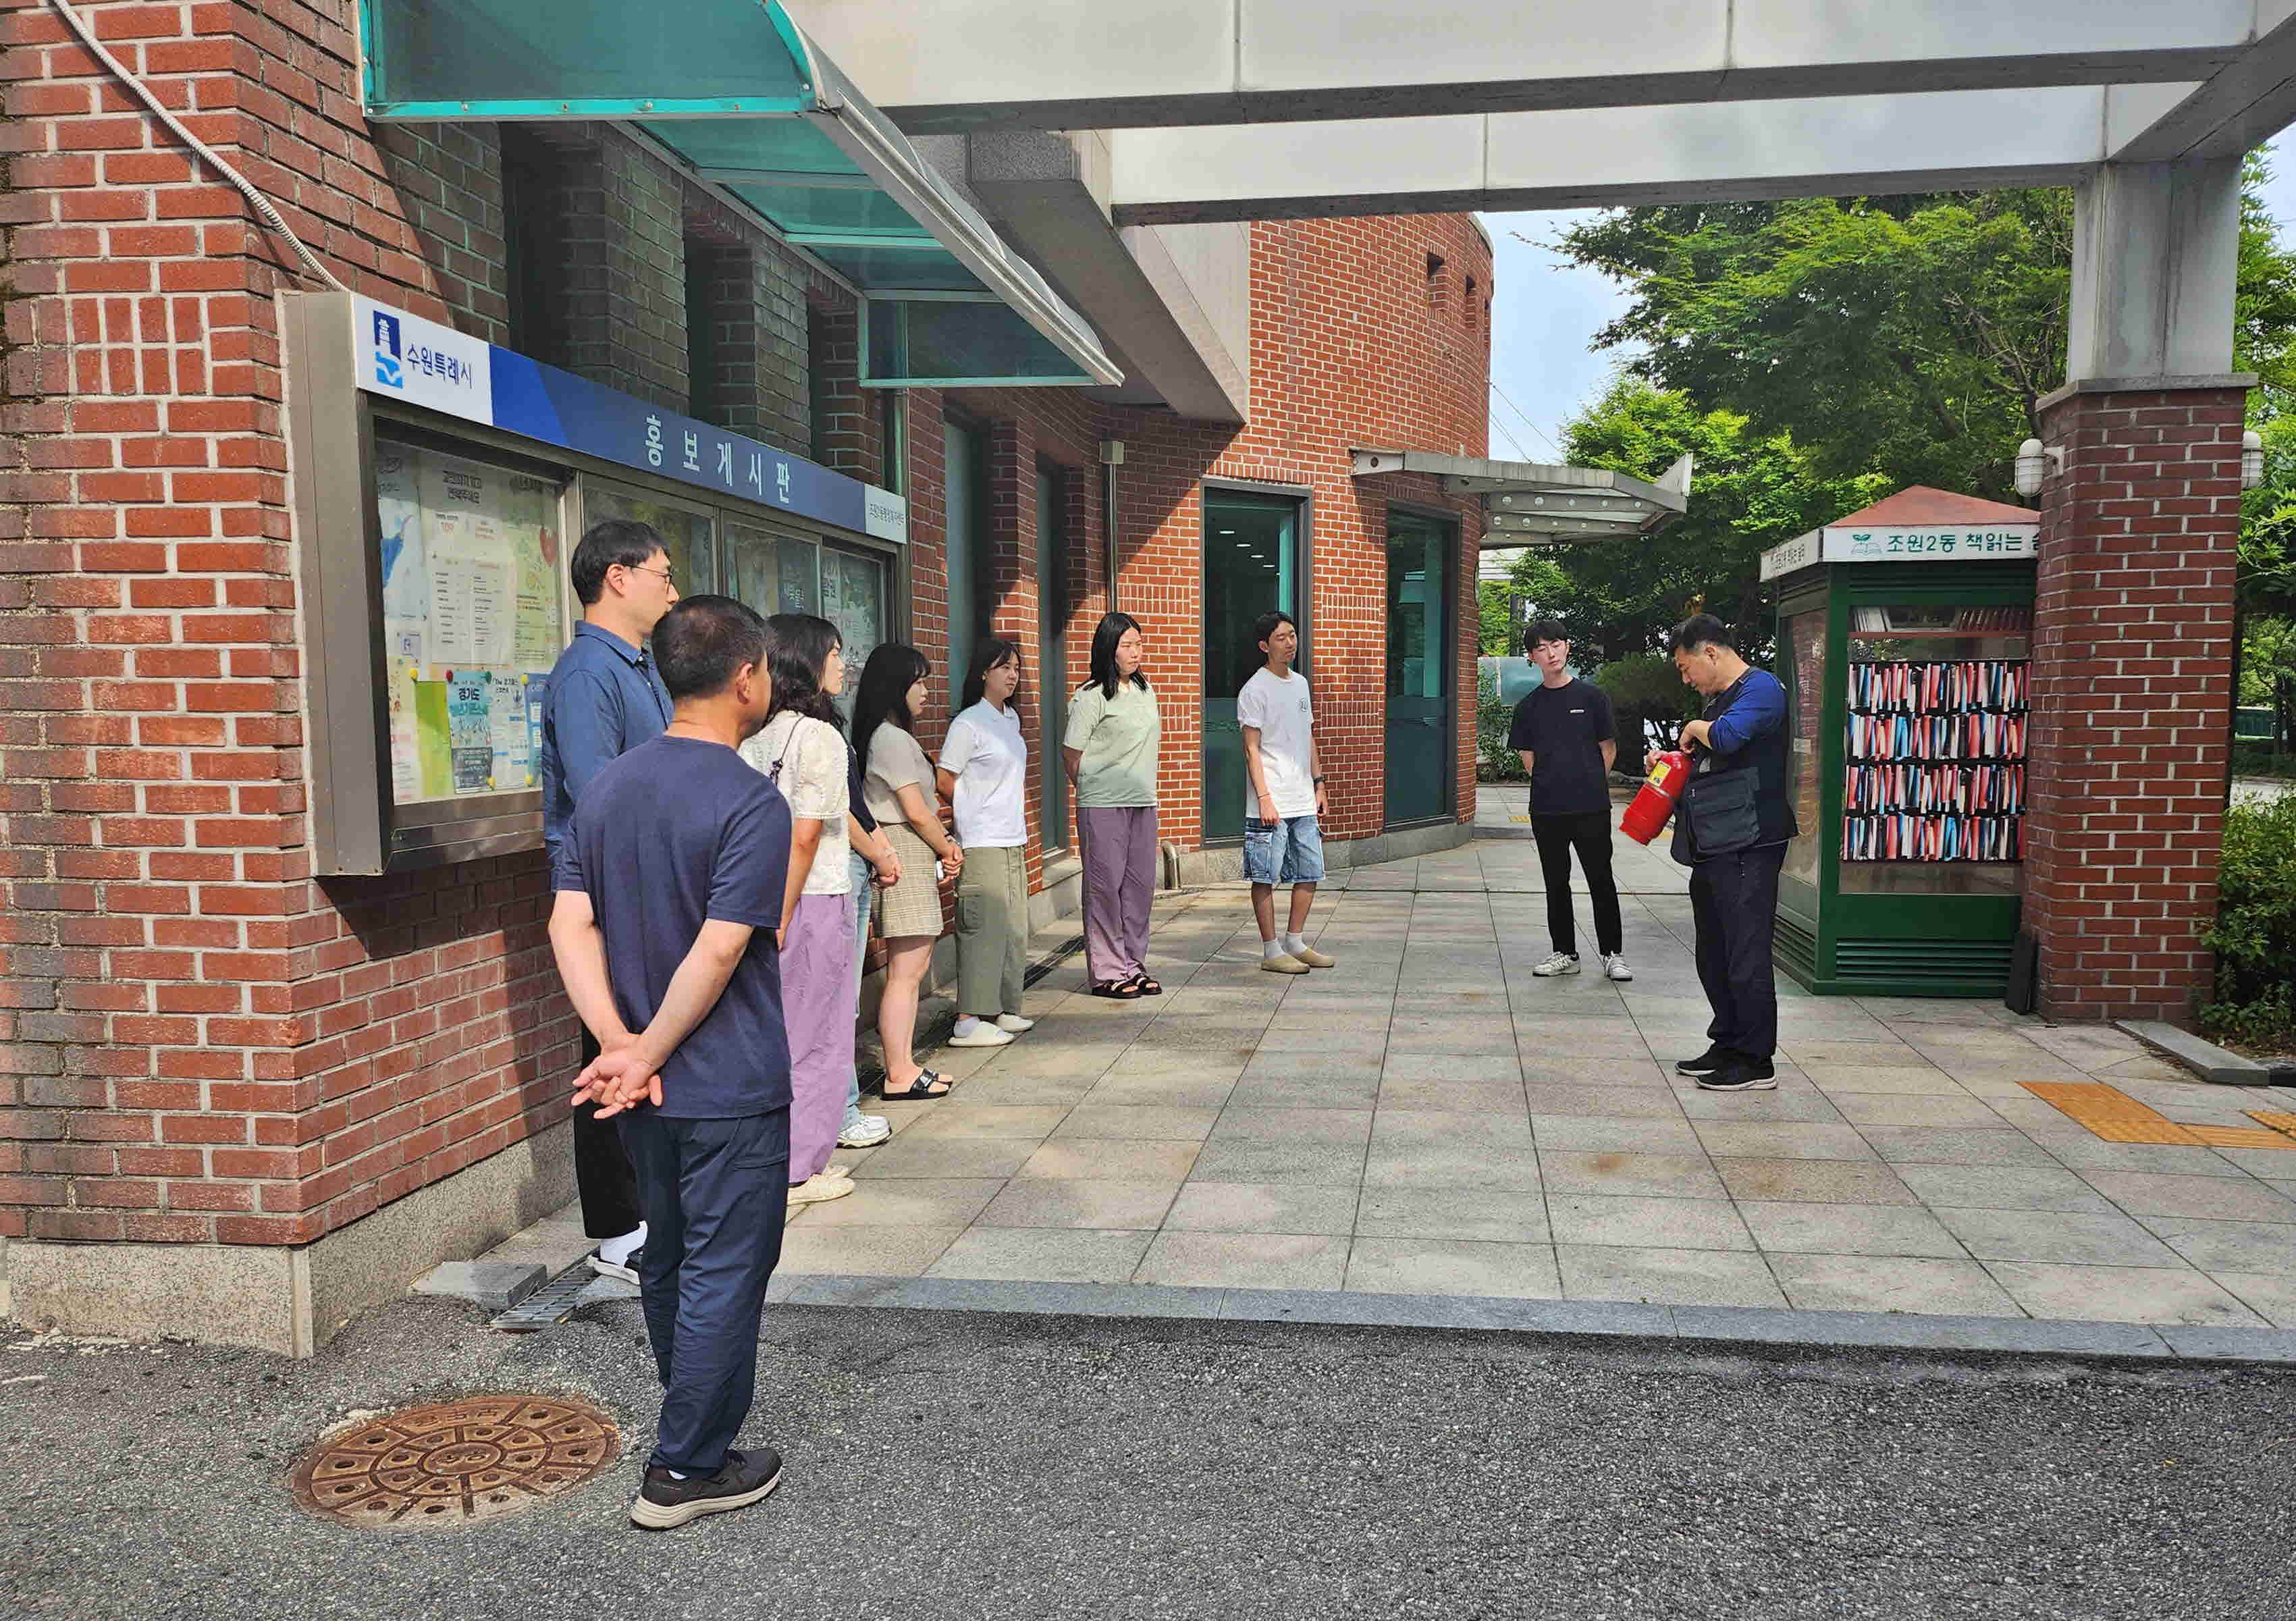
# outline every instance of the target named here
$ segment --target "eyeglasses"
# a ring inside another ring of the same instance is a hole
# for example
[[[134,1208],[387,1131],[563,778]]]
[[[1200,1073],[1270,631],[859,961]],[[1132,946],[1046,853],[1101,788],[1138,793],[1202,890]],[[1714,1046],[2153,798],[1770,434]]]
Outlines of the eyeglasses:
[[[666,567],[658,569],[644,565],[624,564],[620,566],[634,571],[659,575],[666,583],[675,585],[675,567]]]

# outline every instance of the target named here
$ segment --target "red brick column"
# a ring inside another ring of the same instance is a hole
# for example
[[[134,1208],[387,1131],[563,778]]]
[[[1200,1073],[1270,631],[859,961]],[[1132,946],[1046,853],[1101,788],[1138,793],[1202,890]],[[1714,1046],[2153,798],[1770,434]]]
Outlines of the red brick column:
[[[2218,387],[2168,391],[2070,393],[2045,412],[2043,438],[2066,451],[2063,471],[2044,491],[2034,645],[2025,922],[2040,945],[2042,1011],[2058,1019],[2156,1018],[2188,1022],[2209,984],[2212,961],[2199,939],[2214,917],[2232,698],[2234,594],[2244,389]]]

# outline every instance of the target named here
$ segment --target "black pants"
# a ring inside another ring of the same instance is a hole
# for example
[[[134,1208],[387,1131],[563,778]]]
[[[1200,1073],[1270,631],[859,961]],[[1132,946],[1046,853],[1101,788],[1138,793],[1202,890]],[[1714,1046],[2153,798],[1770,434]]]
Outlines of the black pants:
[[[635,1232],[643,1219],[631,1162],[613,1120],[598,1121],[595,1103],[578,1102],[574,1111],[575,1169],[586,1235],[600,1241]],[[581,1066],[586,1067],[599,1056],[599,1047],[586,1027],[581,1034]]]
[[[1776,1046],[1777,1009],[1772,953],[1780,873],[1786,847],[1780,845],[1704,859],[1693,865],[1689,890],[1694,917],[1697,970],[1714,1015],[1708,1035],[1716,1044],[1761,1061],[1772,1060]]]
[[[1622,923],[1618,894],[1611,869],[1611,846],[1607,811],[1563,815],[1536,815],[1531,819],[1546,896],[1547,921],[1554,951],[1576,956],[1574,918],[1570,888],[1570,854],[1575,848],[1590,892],[1600,952],[1607,955],[1622,951]]]
[[[644,1314],[664,1394],[656,1445],[649,1462],[690,1475],[716,1473],[753,1404],[759,1321],[766,1289],[781,1254],[788,1189],[789,1110],[720,1119],[665,1118],[650,1107],[615,1117],[636,1169],[648,1232],[640,1274]]]

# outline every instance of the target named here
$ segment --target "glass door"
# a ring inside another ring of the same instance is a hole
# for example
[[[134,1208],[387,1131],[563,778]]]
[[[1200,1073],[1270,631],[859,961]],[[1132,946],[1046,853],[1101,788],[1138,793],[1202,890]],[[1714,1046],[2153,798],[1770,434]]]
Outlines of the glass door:
[[[1297,499],[1214,488],[1204,491],[1203,557],[1205,626],[1201,734],[1202,838],[1205,843],[1241,842],[1247,799],[1242,735],[1236,717],[1236,697],[1242,683],[1262,661],[1251,632],[1256,618],[1271,609],[1283,609],[1300,623],[1303,638],[1300,667],[1306,667],[1306,617],[1300,584],[1300,503]]]
[[[1452,666],[1452,561],[1456,530],[1444,520],[1393,510],[1388,520],[1386,597],[1387,645],[1385,694],[1385,822],[1388,827],[1439,819],[1453,814],[1455,680]]]
[[[1066,702],[1073,688],[1068,667],[1067,629],[1070,612],[1066,482],[1059,469],[1043,464],[1037,471],[1037,582],[1040,650],[1037,685],[1041,724],[1040,773],[1040,841],[1046,851],[1064,849],[1069,846],[1068,781],[1061,755]]]

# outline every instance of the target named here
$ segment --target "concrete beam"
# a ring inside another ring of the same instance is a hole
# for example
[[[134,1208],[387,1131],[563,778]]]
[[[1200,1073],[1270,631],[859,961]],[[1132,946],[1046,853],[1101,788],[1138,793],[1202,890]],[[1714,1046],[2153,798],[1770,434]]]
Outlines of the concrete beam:
[[[784,0],[806,30],[890,114],[913,133],[995,127],[1111,128],[1406,117],[1431,110],[1473,113],[1931,91],[2205,80],[2231,67],[2265,29],[2278,0],[2021,0],[2006,6],[1945,0],[1849,5],[1840,0],[1554,0],[1500,7],[1484,0],[938,0],[931,6],[884,6],[842,0]]]
[[[2136,134],[2115,143],[2114,160],[2138,164],[2242,155],[2269,139],[2296,118],[2296,19],[2283,20],[2267,29],[2259,17],[2259,36],[2252,45],[2190,93],[2180,96]],[[2288,0],[2280,0],[2272,10],[2291,11]]]
[[[1111,132],[1113,214],[1119,224],[1577,207],[2073,184],[2107,159],[2108,116],[2124,90],[2094,86],[1974,91],[1275,125],[1250,128],[1129,129]],[[2153,106],[2195,87],[2151,94]]]
[[[1237,327],[1248,334],[1249,272],[1228,285],[1197,286],[1188,273],[1166,235],[1221,227],[1150,227],[1120,231],[1108,219],[1109,150],[1104,134],[1018,131],[966,136],[965,184],[1005,235],[1096,330],[1126,370],[1125,381],[1098,395],[1117,403],[1167,405],[1182,417],[1239,423],[1248,417],[1250,389],[1244,357],[1231,353],[1222,332]],[[1247,300],[1240,323],[1212,306],[1223,296]],[[1239,239],[1234,253],[1249,256],[1247,237]]]

